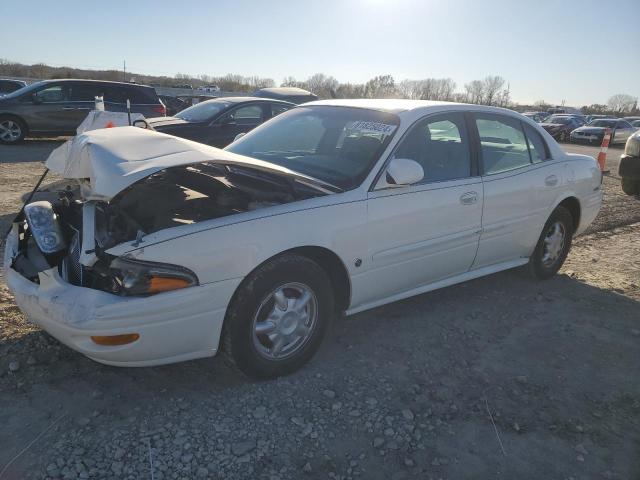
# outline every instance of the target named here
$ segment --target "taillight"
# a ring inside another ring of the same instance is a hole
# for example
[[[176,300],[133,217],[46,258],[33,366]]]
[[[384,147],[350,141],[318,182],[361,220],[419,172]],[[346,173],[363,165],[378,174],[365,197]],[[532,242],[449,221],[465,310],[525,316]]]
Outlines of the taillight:
[[[166,116],[166,107],[163,105],[157,105],[159,106],[154,106],[152,107],[152,111],[159,114],[161,116]]]

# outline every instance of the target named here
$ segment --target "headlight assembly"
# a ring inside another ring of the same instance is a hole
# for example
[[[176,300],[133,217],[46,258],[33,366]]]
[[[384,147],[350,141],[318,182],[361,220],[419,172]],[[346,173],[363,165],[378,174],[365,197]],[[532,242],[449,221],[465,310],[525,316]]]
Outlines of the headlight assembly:
[[[193,272],[186,268],[180,266],[160,263],[121,258],[116,258],[111,262],[110,266],[114,279],[120,288],[120,293],[127,295],[149,295],[198,285],[198,278]]]
[[[50,202],[46,201],[36,201],[25,206],[24,211],[27,223],[38,246],[41,251],[46,254],[53,254],[62,250],[67,246],[59,224],[57,220],[57,216]]]

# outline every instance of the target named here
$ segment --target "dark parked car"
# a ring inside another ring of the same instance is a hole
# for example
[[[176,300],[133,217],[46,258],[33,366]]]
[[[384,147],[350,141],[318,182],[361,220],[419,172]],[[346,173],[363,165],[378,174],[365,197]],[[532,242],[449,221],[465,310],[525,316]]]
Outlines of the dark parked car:
[[[304,89],[293,87],[278,87],[274,88],[263,88],[255,91],[252,95],[256,97],[275,99],[290,102],[296,104],[300,104],[312,101],[318,100],[317,96]]]
[[[160,99],[166,108],[166,116],[173,116],[183,110],[191,106],[191,103],[177,97],[166,95],[159,95]]]
[[[24,87],[28,85],[26,82],[20,80],[8,79],[0,79],[0,96],[6,95]]]
[[[589,124],[581,127],[571,132],[571,141],[577,143],[592,143],[601,144],[607,129],[611,129],[611,135],[610,144],[620,143],[624,144],[627,140],[636,130],[630,123],[624,120],[612,118],[606,119],[598,119],[594,120]]]
[[[565,115],[552,115],[540,124],[552,137],[558,141],[565,141],[569,140],[571,132],[583,124],[577,119],[571,116]]]
[[[127,98],[131,104],[131,112],[140,113],[147,117],[166,115],[166,109],[152,87],[127,83],[87,80],[62,79],[38,82],[0,98],[0,143],[15,143],[21,141],[25,136],[72,135],[91,109],[95,108],[95,96],[104,96],[105,110],[125,112]]]
[[[158,131],[218,147],[223,147],[231,143],[239,133],[246,133],[267,120],[296,106],[291,103],[274,100],[251,97],[224,97],[201,102],[182,111],[173,117],[163,117],[146,119],[149,126]]]

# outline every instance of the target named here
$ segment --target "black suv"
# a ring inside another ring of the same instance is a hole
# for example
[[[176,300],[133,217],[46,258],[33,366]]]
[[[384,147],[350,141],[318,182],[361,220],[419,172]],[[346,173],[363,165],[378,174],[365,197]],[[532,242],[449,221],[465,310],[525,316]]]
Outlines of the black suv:
[[[94,108],[96,96],[104,96],[105,110],[111,111],[125,112],[127,98],[130,102],[132,112],[142,114],[146,117],[155,117],[166,114],[165,107],[152,87],[127,83],[89,80],[62,79],[37,82],[0,98],[0,143],[10,144],[19,142],[26,136],[73,135],[90,110]]]

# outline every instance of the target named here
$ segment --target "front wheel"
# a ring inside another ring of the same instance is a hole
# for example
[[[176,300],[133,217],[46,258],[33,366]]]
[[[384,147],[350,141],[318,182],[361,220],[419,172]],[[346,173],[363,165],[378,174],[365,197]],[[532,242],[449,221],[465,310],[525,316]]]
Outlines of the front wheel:
[[[223,339],[225,352],[239,369],[248,376],[259,379],[273,378],[291,373],[305,364],[317,351],[326,332],[334,311],[334,296],[331,282],[326,272],[318,264],[304,256],[286,253],[261,266],[247,277],[234,296],[225,319]]]
[[[636,179],[626,178],[628,177],[621,177],[621,187],[624,193],[628,195],[636,195],[640,194],[640,180]]]
[[[0,143],[5,144],[16,144],[22,141],[26,134],[26,125],[20,119],[9,116],[7,117],[0,117]]]
[[[529,266],[530,271],[534,277],[541,279],[549,278],[557,273],[566,259],[571,246],[574,229],[572,214],[562,206],[558,206],[551,214],[544,227],[532,256],[530,257]]]

